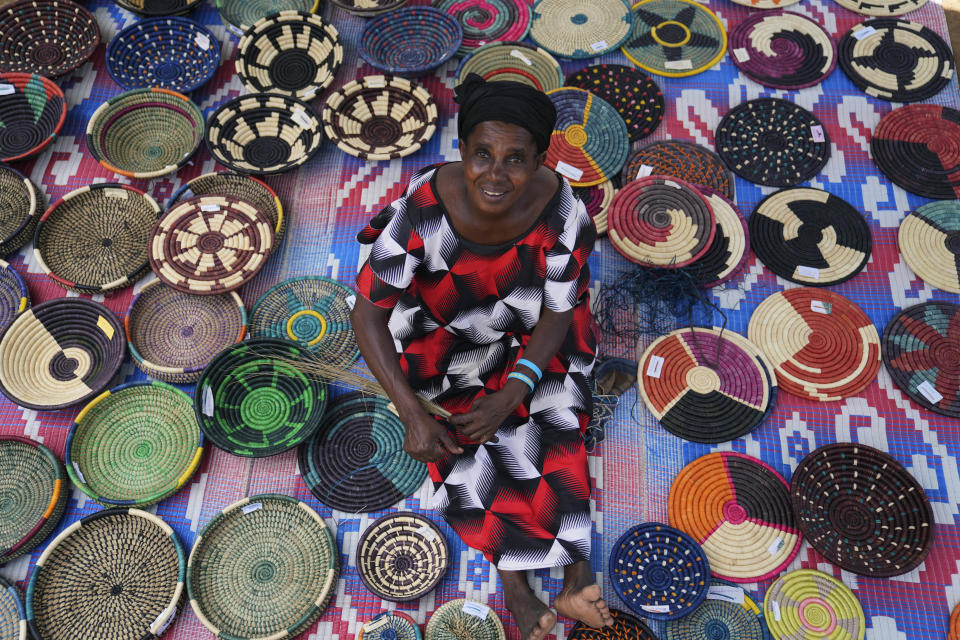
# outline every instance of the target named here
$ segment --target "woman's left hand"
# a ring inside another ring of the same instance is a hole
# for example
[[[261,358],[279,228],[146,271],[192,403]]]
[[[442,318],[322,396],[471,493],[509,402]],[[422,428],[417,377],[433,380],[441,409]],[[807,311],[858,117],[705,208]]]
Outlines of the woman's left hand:
[[[501,390],[475,400],[467,413],[455,415],[449,418],[449,423],[466,436],[478,444],[483,444],[489,441],[498,442],[494,435],[510,414],[520,405],[528,390],[523,383],[519,383],[520,389],[515,385],[516,381],[512,381]]]

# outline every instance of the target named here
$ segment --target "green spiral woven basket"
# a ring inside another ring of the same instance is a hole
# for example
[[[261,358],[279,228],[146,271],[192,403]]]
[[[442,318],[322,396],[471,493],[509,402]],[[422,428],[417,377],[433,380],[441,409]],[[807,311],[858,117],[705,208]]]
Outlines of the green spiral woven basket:
[[[429,618],[424,635],[424,640],[507,640],[504,628],[496,613],[486,605],[465,599],[457,599],[446,603],[434,611]]]
[[[240,36],[251,26],[258,21],[272,14],[283,11],[298,11],[315,13],[320,5],[320,0],[216,0],[216,5],[219,11],[221,19],[231,32]]]
[[[333,535],[321,517],[306,504],[285,495],[263,494],[246,498],[226,508],[208,523],[197,538],[189,558],[186,581],[191,607],[205,627],[218,637],[231,640],[277,640],[297,636],[321,616],[334,594],[339,568],[339,553]]]

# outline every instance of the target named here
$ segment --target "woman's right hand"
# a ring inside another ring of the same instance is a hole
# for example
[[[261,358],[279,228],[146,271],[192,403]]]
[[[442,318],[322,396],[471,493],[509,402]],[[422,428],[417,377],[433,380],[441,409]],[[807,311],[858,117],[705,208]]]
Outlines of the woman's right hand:
[[[420,410],[412,415],[402,418],[406,428],[404,447],[405,452],[415,459],[422,462],[437,462],[451,453],[458,455],[463,453],[463,449],[456,443],[444,425],[424,411]]]

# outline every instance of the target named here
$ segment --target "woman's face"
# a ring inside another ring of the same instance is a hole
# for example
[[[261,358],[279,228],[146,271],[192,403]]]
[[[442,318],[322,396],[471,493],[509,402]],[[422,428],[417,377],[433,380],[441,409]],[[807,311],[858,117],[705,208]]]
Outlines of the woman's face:
[[[458,141],[462,159],[468,201],[474,211],[495,216],[504,214],[517,202],[544,161],[545,153],[537,154],[536,145],[531,134],[525,129],[517,125],[496,121],[485,121],[475,126],[466,139]]]

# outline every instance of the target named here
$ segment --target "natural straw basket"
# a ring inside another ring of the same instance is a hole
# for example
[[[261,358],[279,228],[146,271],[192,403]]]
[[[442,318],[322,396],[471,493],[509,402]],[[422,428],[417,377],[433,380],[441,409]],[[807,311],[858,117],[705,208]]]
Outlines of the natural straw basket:
[[[463,42],[457,54],[463,57],[477,48],[490,42],[503,41],[522,41],[527,35],[530,27],[531,15],[531,6],[527,0],[487,0],[481,4],[471,0],[433,0],[432,5],[455,17],[463,29]]]
[[[583,89],[566,87],[546,92],[556,108],[557,118],[544,164],[567,178],[573,186],[591,186],[608,180],[618,174],[626,160],[629,150],[628,132],[625,123],[616,110],[602,99]]]
[[[404,7],[384,14],[369,21],[363,29],[358,47],[358,53],[368,64],[387,73],[405,76],[418,76],[429,72],[446,62],[458,51],[463,39],[462,28],[455,18],[441,10],[428,6]]]
[[[10,162],[27,158],[38,153],[48,146],[60,131],[65,121],[67,106],[63,91],[52,81],[43,77],[26,73],[0,73],[0,162]]]
[[[629,3],[625,0],[597,0],[587,3],[576,0],[539,0],[533,5],[530,37],[535,43],[559,57],[579,59],[602,55],[620,47],[630,34],[633,24],[633,14]]]
[[[141,16],[165,16],[181,14],[185,14],[191,11],[201,4],[202,0],[114,0],[115,4],[123,8],[133,12]]]
[[[425,596],[435,588],[447,570],[449,562],[449,549],[442,531],[428,518],[411,512],[398,512],[385,515],[373,522],[361,535],[357,550],[357,568],[364,585],[374,594],[388,601],[401,602],[416,600]]]
[[[357,636],[357,640],[421,640],[421,635],[418,625],[409,615],[399,611],[384,611],[365,623],[360,629]]]
[[[957,258],[960,254],[960,203],[952,200],[928,203],[911,212],[902,220],[898,232],[898,246],[901,254],[913,272],[926,282],[940,289],[953,293],[960,293],[960,265]]]
[[[22,313],[30,307],[30,296],[25,282],[18,272],[6,261],[0,259],[0,334]]]
[[[798,89],[818,84],[831,74],[837,62],[836,45],[822,25],[799,13],[775,11],[753,14],[736,25],[729,34],[729,46],[734,63],[748,77],[765,86],[784,89]]]
[[[461,61],[456,73],[457,84],[462,83],[470,73],[476,73],[488,81],[506,80],[527,84],[545,93],[551,90],[560,88],[563,84],[563,74],[559,64],[546,50],[521,42],[493,42],[480,47]]]
[[[0,164],[0,256],[6,256],[19,250],[31,239],[40,216],[44,210],[43,195],[30,179],[12,167]]]
[[[864,640],[866,623],[862,607],[851,590],[841,581],[825,573],[809,569],[799,569],[786,574],[777,579],[765,593],[763,613],[770,632],[776,638],[798,637],[811,638],[843,637],[852,640]]]
[[[724,195],[708,187],[695,185],[704,197],[714,214],[716,225],[716,231],[713,241],[704,254],[695,262],[683,269],[706,288],[711,288],[719,285],[734,277],[747,260],[750,248],[750,240],[747,224],[734,203]]]
[[[36,74],[49,78],[56,78],[78,68],[92,56],[100,42],[100,31],[97,21],[87,9],[70,0],[25,0],[0,9],[0,70]]]
[[[636,68],[614,64],[600,64],[579,70],[567,76],[565,85],[587,90],[605,101],[617,110],[627,127],[630,142],[635,142],[653,133],[661,122],[665,112],[665,101],[660,88],[652,78]]]
[[[50,207],[39,220],[34,236],[34,256],[43,271],[57,284],[69,290],[87,294],[106,293],[132,285],[147,272],[150,234],[161,212],[159,205],[147,194],[131,186],[112,183],[100,183],[70,192]]]
[[[240,36],[255,23],[275,13],[287,11],[297,11],[309,13],[315,13],[320,5],[320,0],[215,0],[222,21],[234,35]]]
[[[425,629],[424,640],[506,640],[506,633],[495,611],[483,604],[463,599],[456,599],[445,603],[434,611],[430,616]]]
[[[28,640],[28,625],[26,619],[26,614],[19,590],[15,586],[0,577],[0,640]]]

